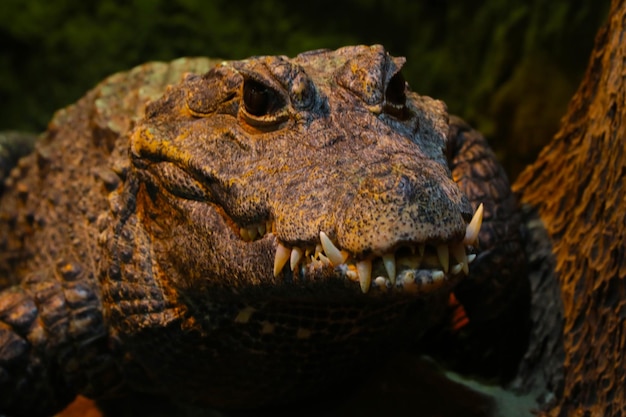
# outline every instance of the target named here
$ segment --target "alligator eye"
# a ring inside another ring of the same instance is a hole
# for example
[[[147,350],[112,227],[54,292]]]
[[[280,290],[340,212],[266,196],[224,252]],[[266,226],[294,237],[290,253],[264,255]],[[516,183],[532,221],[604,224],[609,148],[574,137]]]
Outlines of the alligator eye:
[[[244,84],[243,94],[244,104],[247,112],[256,116],[261,116],[268,113],[269,93],[267,88],[259,83],[254,81],[246,81]]]
[[[259,117],[272,113],[282,106],[282,100],[273,90],[258,82],[253,80],[245,80],[243,88],[243,98],[245,109],[250,115]]]
[[[404,78],[400,72],[397,72],[389,81],[385,93],[385,100],[384,109],[386,113],[398,118],[403,118],[405,114],[406,94],[406,84]]]
[[[263,130],[272,130],[280,127],[283,122],[288,119],[289,115],[286,99],[279,91],[266,84],[251,78],[246,78],[243,84],[242,98],[243,104],[240,108],[244,120],[250,125]]]

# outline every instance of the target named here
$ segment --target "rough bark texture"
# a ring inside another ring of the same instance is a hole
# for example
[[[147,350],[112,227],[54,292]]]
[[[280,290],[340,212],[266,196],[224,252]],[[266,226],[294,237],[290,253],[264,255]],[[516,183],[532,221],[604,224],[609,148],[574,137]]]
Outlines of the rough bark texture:
[[[515,186],[523,202],[536,208],[551,240],[556,264],[556,274],[560,285],[565,317],[563,336],[565,352],[565,376],[563,393],[548,414],[555,416],[626,416],[625,362],[626,326],[626,189],[623,182],[626,177],[626,82],[624,78],[626,71],[626,1],[614,0],[608,22],[599,32],[585,78],[570,104],[560,130],[552,141],[542,152],[536,163],[525,170]]]

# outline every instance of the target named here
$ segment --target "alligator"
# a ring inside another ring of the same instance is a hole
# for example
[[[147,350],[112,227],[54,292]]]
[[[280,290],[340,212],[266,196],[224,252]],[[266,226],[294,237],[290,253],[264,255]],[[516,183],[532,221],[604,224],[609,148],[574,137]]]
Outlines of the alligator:
[[[496,323],[529,299],[520,231],[520,214],[504,171],[481,135],[447,111],[443,102],[412,92],[402,76],[403,58],[393,57],[380,45],[305,52],[293,58],[266,55],[233,62],[198,58],[148,64],[107,78],[73,105],[58,111],[31,153],[19,161],[6,180],[0,202],[0,342],[0,415],[53,415],[79,395],[99,400],[132,393],[165,396],[179,402],[221,409],[252,409],[288,403],[343,388],[370,370],[381,355],[406,345],[417,346],[435,328],[445,328],[453,299],[466,308],[470,323]]]

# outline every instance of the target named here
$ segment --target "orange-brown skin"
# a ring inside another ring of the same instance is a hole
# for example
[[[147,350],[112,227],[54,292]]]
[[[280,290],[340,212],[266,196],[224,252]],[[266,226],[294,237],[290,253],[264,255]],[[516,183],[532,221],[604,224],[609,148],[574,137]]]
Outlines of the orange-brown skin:
[[[0,294],[0,344],[6,353],[0,363],[0,411],[41,416],[63,407],[77,392],[95,398],[131,391],[167,395],[175,400],[219,407],[246,408],[292,401],[341,384],[346,375],[357,377],[382,345],[404,338],[415,339],[445,314],[451,283],[427,298],[405,293],[400,286],[366,293],[333,265],[310,264],[294,273],[286,267],[274,274],[274,258],[278,246],[314,248],[323,230],[355,263],[418,244],[460,244],[476,205],[485,204],[485,223],[479,239],[484,242],[474,268],[484,272],[492,261],[519,251],[519,225],[507,179],[481,137],[457,121],[450,123],[443,103],[411,92],[398,74],[404,59],[390,57],[381,46],[360,46],[302,54],[295,58],[263,57],[220,64],[203,59],[149,65],[108,79],[72,107],[58,112],[35,152],[21,162],[5,186],[0,215],[0,278],[15,284]],[[492,282],[525,284],[507,265],[495,281],[486,277],[474,281],[487,290]],[[241,239],[240,229],[270,222],[272,230],[257,238]],[[46,399],[35,405],[26,400],[34,392]],[[168,89],[185,70],[193,73]],[[406,309],[412,311],[407,337]]]

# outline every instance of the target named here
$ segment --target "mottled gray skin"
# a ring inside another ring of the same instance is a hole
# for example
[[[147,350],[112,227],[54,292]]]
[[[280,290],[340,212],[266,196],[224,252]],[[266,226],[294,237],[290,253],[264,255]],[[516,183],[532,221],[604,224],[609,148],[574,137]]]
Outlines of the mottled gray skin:
[[[0,294],[0,412],[19,415],[47,415],[63,407],[78,393],[97,399],[135,391],[168,396],[175,400],[216,407],[250,408],[292,401],[343,386],[346,378],[361,375],[382,346],[415,339],[444,317],[453,279],[439,291],[422,297],[396,287],[366,292],[333,266],[308,265],[300,274],[285,268],[273,274],[276,247],[314,247],[322,230],[355,262],[416,245],[461,242],[474,209],[482,201],[486,210],[477,269],[519,250],[519,221],[505,175],[479,134],[450,122],[442,102],[412,93],[399,75],[404,59],[390,57],[380,45],[304,53],[295,58],[263,57],[219,64],[203,59],[149,65],[108,79],[73,106],[58,113],[32,155],[22,161],[7,182],[0,209],[0,283],[12,284]],[[515,266],[525,263],[520,254],[493,278],[473,279],[496,300],[505,293],[503,286],[526,287]],[[253,241],[242,239],[238,230],[270,221],[272,230]],[[487,316],[495,317],[508,306],[497,302]],[[184,71],[192,71],[182,82],[165,90]]]

